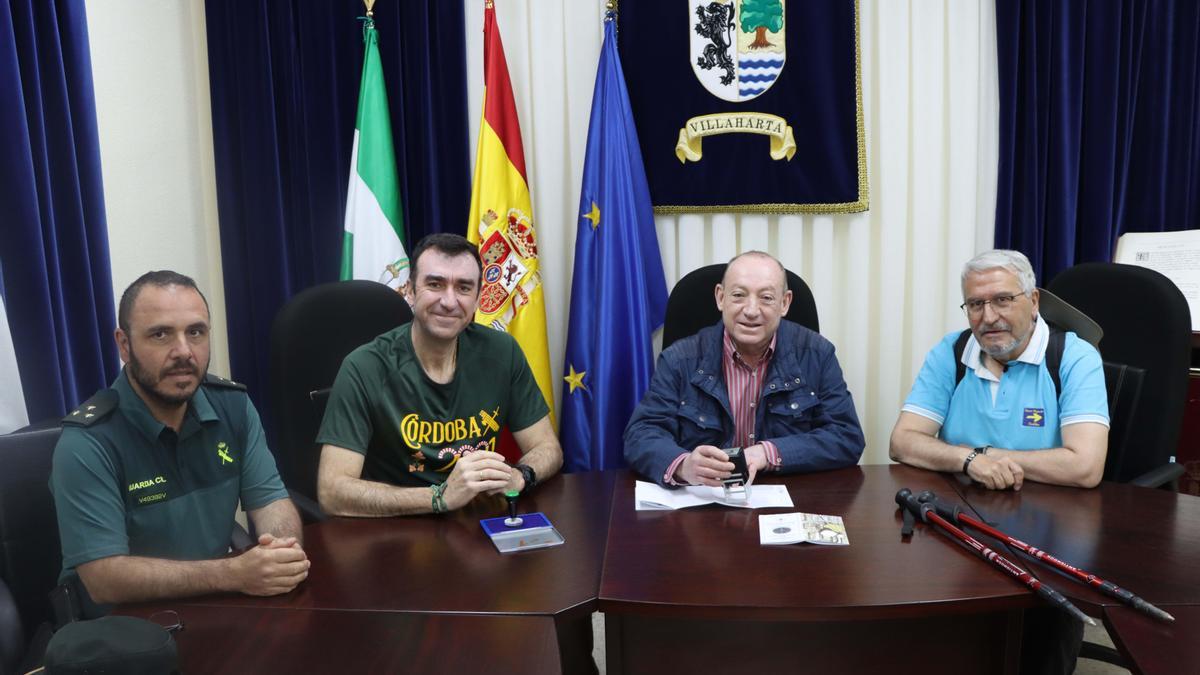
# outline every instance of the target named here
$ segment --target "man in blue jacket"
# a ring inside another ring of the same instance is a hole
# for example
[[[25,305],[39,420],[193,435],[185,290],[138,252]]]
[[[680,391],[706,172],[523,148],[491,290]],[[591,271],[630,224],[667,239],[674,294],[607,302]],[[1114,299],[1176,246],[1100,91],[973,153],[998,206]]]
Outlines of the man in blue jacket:
[[[783,265],[766,253],[751,250],[732,259],[714,293],[723,321],[674,344],[661,354],[648,391],[631,418],[624,435],[625,459],[640,473],[664,485],[719,485],[735,468],[722,448],[743,447],[751,480],[761,471],[788,473],[834,469],[857,464],[864,447],[864,438],[832,344],[819,334],[783,318],[792,300]]]

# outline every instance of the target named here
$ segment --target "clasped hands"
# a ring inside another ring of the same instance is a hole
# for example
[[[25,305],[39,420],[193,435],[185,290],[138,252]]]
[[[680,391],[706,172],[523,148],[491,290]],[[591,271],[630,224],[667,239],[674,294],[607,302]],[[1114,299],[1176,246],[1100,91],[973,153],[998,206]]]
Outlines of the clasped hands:
[[[498,453],[490,451],[473,451],[460,456],[446,481],[446,486],[442,496],[447,509],[454,510],[460,508],[482,493],[491,495],[503,493],[507,491],[521,491],[524,487],[524,478],[521,472],[506,463],[503,456]]]
[[[1009,457],[989,454],[977,454],[967,467],[967,473],[968,477],[980,483],[989,489],[1000,490],[1011,488],[1015,491],[1020,490],[1024,479],[1024,470],[1018,463]]]
[[[236,589],[249,595],[264,596],[278,595],[291,591],[307,577],[311,564],[296,537],[276,537],[266,532],[259,536],[257,545],[230,559],[230,567]]]

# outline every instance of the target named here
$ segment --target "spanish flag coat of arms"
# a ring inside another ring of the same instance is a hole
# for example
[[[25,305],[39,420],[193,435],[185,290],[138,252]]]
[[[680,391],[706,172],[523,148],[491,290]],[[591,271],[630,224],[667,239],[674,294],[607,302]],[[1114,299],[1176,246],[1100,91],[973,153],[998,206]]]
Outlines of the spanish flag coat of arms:
[[[493,6],[490,1],[485,4],[484,39],[484,66],[485,88],[473,183],[467,238],[478,246],[483,265],[483,280],[475,321],[510,333],[521,345],[539,387],[554,417],[544,302],[537,239],[520,130],[511,84]]]

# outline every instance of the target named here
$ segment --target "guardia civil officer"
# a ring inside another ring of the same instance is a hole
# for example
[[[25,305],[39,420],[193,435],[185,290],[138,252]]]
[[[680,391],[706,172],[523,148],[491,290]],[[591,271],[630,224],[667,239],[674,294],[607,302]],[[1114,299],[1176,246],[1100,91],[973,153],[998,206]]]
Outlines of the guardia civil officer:
[[[242,386],[207,373],[210,349],[210,319],[207,302],[191,278],[166,270],[141,275],[121,296],[115,338],[125,367],[113,383],[67,415],[54,455],[50,485],[55,501],[63,554],[62,582],[81,583],[95,603],[116,603],[174,598],[216,592],[274,595],[290,591],[306,578],[310,564],[301,546],[301,523],[279,477],[256,411]],[[227,557],[239,499],[259,535],[257,545],[236,556]]]

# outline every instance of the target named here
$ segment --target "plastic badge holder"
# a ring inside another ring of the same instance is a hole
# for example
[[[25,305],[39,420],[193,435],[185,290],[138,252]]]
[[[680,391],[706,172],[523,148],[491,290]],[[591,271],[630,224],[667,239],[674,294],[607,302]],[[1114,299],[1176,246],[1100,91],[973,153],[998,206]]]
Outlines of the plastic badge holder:
[[[511,526],[504,524],[508,517],[499,517],[480,520],[481,525],[500,553],[505,553],[563,545],[565,541],[561,534],[557,531],[542,512],[520,515],[521,525]]]

